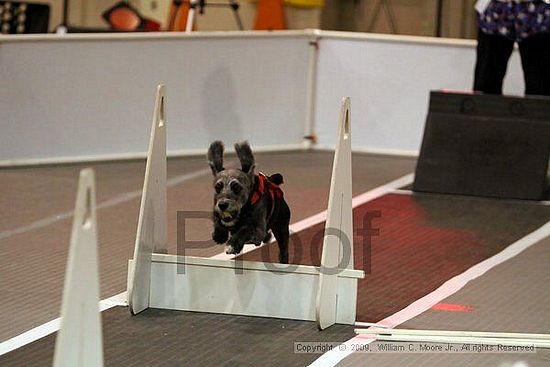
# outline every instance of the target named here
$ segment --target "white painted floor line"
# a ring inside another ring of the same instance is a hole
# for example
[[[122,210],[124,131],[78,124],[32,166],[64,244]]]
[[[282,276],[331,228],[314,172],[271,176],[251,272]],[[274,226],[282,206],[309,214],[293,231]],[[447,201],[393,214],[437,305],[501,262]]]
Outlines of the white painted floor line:
[[[60,317],[25,332],[17,336],[0,343],[0,356],[33,342],[48,335],[58,331],[60,324]],[[123,292],[114,296],[104,300],[101,300],[99,304],[101,312],[110,308],[117,306],[127,306],[126,297],[126,292]]]
[[[494,267],[514,257],[533,245],[550,236],[550,221],[537,229],[510,245],[499,253],[473,266],[461,274],[454,277],[443,284],[439,288],[414,302],[405,308],[390,316],[378,322],[392,328],[397,326],[415,317],[428,310],[433,306],[462,289],[469,282],[481,276]],[[336,365],[353,352],[352,351],[351,345],[364,344],[369,344],[376,339],[359,335],[343,343],[346,347],[341,350],[337,347],[321,356],[309,366],[314,367],[331,367]]]
[[[404,195],[414,195],[414,191],[410,190],[402,189],[397,189],[399,190],[395,190],[391,193],[397,194]]]
[[[357,196],[352,199],[352,204],[353,208],[359,206],[392,192],[401,187],[411,184],[414,179],[414,174],[411,173],[394,180]],[[290,229],[291,235],[318,224],[323,223],[326,219],[327,211],[325,210],[316,214],[290,225]],[[230,260],[235,258],[235,255],[229,255],[223,252],[211,257],[211,258]],[[252,244],[246,244],[244,247],[240,255],[254,250],[262,246],[256,246]]]
[[[358,322],[356,321],[354,325],[355,326],[363,328],[367,327],[382,328],[389,328],[389,326],[380,323],[364,322]]]
[[[36,229],[41,228],[72,217],[75,212],[73,210],[54,215],[38,220],[26,225],[17,228],[6,230],[0,233],[0,240],[1,240]],[[142,190],[137,190],[118,195],[102,202],[97,205],[98,210],[112,207],[141,197]],[[170,187],[175,186],[182,183],[211,173],[210,169],[202,169],[184,175],[176,176],[167,180],[167,186]]]

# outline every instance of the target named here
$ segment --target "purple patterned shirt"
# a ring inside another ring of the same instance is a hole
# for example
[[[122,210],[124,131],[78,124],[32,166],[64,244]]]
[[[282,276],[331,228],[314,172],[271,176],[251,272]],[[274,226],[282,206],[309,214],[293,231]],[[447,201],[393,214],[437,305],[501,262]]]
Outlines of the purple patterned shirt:
[[[550,1],[537,0],[531,1],[505,0],[492,0],[483,13],[477,13],[477,23],[480,30],[487,34],[499,34],[513,41],[519,42],[524,39],[532,35],[539,33],[550,32]]]

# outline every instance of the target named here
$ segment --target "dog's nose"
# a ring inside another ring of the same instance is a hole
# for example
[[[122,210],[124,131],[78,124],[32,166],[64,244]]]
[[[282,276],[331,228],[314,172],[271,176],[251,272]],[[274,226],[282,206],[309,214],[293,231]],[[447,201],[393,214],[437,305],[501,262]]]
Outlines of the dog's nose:
[[[221,211],[225,211],[228,207],[230,205],[226,202],[218,202],[218,206]]]

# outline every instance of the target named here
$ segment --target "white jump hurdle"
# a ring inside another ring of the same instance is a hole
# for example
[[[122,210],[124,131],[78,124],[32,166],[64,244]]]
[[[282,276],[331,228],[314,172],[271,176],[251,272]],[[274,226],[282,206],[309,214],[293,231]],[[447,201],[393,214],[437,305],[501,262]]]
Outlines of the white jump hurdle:
[[[365,276],[362,270],[354,270],[352,265],[322,280],[319,267],[301,265],[265,264],[261,262],[217,259],[154,253],[154,249],[166,249],[166,122],[164,118],[164,88],[160,86],[157,93],[142,200],[133,260],[129,261],[128,283],[129,305],[132,313],[137,314],[148,307],[167,309],[282,318],[316,321],[322,329],[335,323],[354,324],[356,313],[357,281]],[[332,225],[343,233],[334,240],[324,242],[322,260],[325,267],[335,267],[339,262],[342,235],[352,239],[351,214],[351,164],[349,106],[349,99],[345,99],[339,128],[340,142],[335,154],[333,174],[344,176],[337,179],[333,177],[331,188],[331,196],[327,225]]]
[[[341,109],[338,130],[338,138],[335,150],[325,230],[321,263],[321,267],[326,270],[319,273],[319,285],[316,303],[316,320],[321,331],[337,322],[338,277],[334,270],[338,268],[341,261],[348,269],[353,269],[353,226],[352,203],[352,179],[351,158],[350,97],[343,99]]]
[[[60,327],[56,340],[53,366],[58,367],[97,367],[103,366],[103,356],[102,333],[99,305],[99,286],[96,211],[94,172],[90,169],[85,169],[80,172],[80,176],[71,235],[70,246],[63,295]]]
[[[133,275],[133,281],[128,283],[128,302],[132,313],[136,314],[148,308],[150,298],[149,294],[151,273],[152,254],[154,251],[166,253],[167,232],[166,179],[167,175],[166,166],[166,137],[165,114],[165,85],[158,85],[156,93],[156,98],[146,166],[145,177],[140,208],[134,254],[135,261],[130,264],[129,273]],[[135,287],[136,283],[140,286]]]

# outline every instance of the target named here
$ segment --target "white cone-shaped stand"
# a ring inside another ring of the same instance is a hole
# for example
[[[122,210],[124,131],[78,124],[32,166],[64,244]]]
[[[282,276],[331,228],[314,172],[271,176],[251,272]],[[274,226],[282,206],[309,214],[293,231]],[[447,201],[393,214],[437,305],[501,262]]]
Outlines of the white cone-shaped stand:
[[[136,314],[148,308],[149,304],[152,252],[166,253],[167,233],[166,172],[166,133],[165,110],[165,85],[159,85],[157,89],[149,147],[147,159],[145,177],[140,209],[133,261],[129,273],[129,278],[128,300],[131,313]]]
[[[92,169],[85,169],[80,172],[80,177],[71,236],[69,254],[63,294],[60,329],[57,335],[53,366],[58,367],[64,367],[103,366],[102,328],[99,307],[99,286],[97,236],[94,174]]]
[[[338,131],[338,140],[336,145],[331,182],[321,262],[321,273],[319,277],[319,285],[316,306],[316,316],[318,327],[322,330],[336,323],[337,310],[338,280],[337,268],[353,268],[353,230],[352,197],[351,145],[350,116],[350,100],[347,96],[342,102]]]

